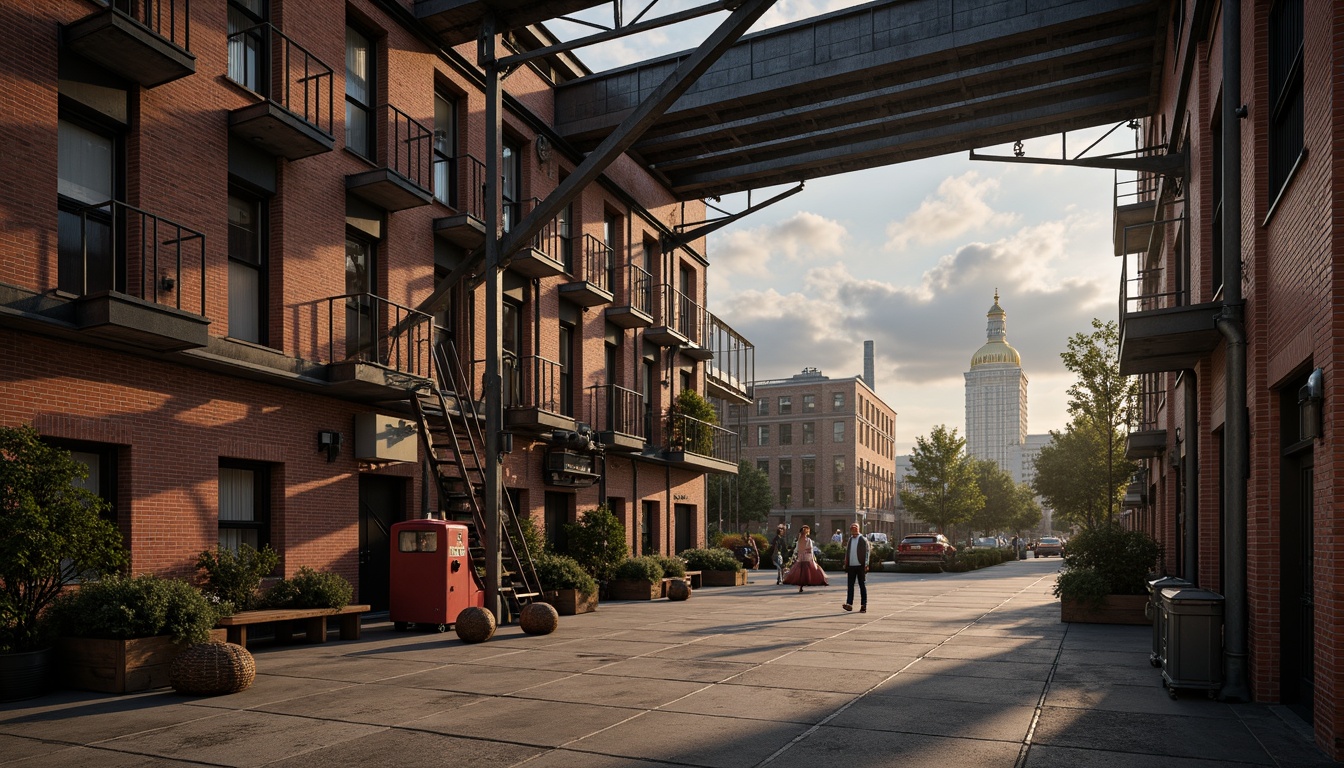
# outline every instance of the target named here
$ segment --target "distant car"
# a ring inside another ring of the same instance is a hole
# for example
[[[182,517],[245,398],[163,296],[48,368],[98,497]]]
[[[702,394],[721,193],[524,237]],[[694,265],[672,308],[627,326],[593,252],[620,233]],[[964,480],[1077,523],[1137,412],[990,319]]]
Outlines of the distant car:
[[[1001,547],[998,539],[994,537],[981,537],[973,540],[973,547],[994,548]]]
[[[886,533],[872,532],[865,535],[873,545],[888,545],[890,540]]]
[[[897,546],[894,559],[897,564],[910,563],[932,563],[946,566],[954,559],[957,550],[944,535],[933,533],[928,534],[913,534],[905,536]]]
[[[1037,543],[1034,550],[1036,557],[1040,557],[1057,556],[1062,557],[1064,554],[1064,544],[1058,537],[1042,537]]]

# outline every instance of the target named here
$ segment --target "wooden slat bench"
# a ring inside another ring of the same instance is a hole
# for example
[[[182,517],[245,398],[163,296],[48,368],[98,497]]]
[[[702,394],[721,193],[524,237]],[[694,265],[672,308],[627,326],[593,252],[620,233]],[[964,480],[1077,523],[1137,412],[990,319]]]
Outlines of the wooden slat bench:
[[[686,579],[690,585],[692,589],[699,589],[702,585],[702,571],[696,570],[688,570],[685,575]]]
[[[249,625],[275,624],[275,638],[280,642],[291,642],[293,637],[293,621],[305,621],[305,640],[309,643],[324,643],[327,638],[327,618],[339,619],[340,640],[355,640],[360,638],[360,615],[371,610],[371,606],[351,604],[338,609],[270,609],[242,611],[219,620],[216,626],[226,628],[228,641],[246,648]]]

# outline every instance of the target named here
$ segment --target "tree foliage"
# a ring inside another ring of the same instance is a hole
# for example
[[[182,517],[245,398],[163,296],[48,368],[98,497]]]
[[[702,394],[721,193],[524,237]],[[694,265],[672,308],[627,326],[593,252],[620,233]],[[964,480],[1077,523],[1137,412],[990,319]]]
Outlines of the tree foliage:
[[[769,482],[769,477],[748,460],[742,460],[739,464],[737,475],[718,474],[710,475],[707,482],[708,511],[709,518],[742,523],[765,521],[775,502],[775,496]]]
[[[975,472],[977,485],[984,499],[982,507],[971,514],[967,522],[972,530],[994,535],[1008,528],[1008,524],[1017,503],[1016,484],[1009,473],[1004,470],[993,460],[979,459],[971,459]]]
[[[949,431],[944,424],[933,428],[928,437],[917,437],[915,448],[910,457],[911,470],[906,478],[908,485],[904,498],[906,506],[916,518],[937,526],[941,532],[948,526],[969,520],[972,515],[983,507],[985,498],[979,487],[973,462],[965,453],[965,440],[958,436],[955,428]]]
[[[607,505],[603,504],[585,512],[577,523],[565,523],[568,547],[567,554],[575,560],[597,581],[605,582],[613,578],[617,568],[628,556],[628,548],[624,526]]]

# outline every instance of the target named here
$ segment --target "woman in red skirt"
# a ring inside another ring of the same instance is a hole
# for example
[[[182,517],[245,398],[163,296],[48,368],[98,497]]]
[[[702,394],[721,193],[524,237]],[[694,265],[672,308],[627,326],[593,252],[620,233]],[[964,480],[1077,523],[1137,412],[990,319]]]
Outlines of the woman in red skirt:
[[[784,584],[798,585],[800,593],[804,591],[804,586],[829,586],[823,569],[815,562],[814,545],[809,536],[810,530],[809,526],[803,525],[797,543],[795,561],[793,565],[783,578]]]

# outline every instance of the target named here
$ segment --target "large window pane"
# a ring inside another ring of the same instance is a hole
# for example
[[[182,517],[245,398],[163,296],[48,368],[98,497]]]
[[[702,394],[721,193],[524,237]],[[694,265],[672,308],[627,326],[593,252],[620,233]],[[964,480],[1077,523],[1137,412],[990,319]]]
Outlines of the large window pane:
[[[357,30],[346,27],[346,144],[348,148],[366,157],[373,157],[371,116],[374,87],[371,55],[372,47],[369,39]]]

